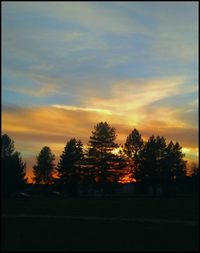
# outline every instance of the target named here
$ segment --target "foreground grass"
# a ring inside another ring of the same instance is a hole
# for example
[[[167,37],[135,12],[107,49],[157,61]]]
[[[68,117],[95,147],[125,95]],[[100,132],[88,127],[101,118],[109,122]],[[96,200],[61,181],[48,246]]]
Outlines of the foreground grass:
[[[3,251],[57,251],[93,251],[102,250],[121,251],[129,250],[154,251],[164,251],[169,250],[173,251],[178,250],[197,250],[197,228],[193,228],[182,225],[181,226],[165,224],[164,226],[157,224],[152,226],[152,224],[130,223],[106,221],[107,222],[89,221],[43,220],[39,219],[37,220],[20,218],[20,219],[3,219],[2,247]]]
[[[182,224],[159,224],[116,221],[95,221],[55,219],[41,219],[4,217],[2,220],[2,250],[5,251],[92,251],[154,251],[191,251],[198,250],[198,226],[189,226]],[[2,206],[3,214],[33,214],[56,215],[77,215],[88,216],[111,217],[136,217],[160,219],[181,220],[190,220],[197,221],[198,215],[198,203],[197,198],[165,198],[130,197],[88,198],[48,199],[23,199],[3,201]]]
[[[194,197],[159,198],[153,197],[85,197],[80,198],[62,198],[52,199],[48,198],[34,199],[9,199],[2,202],[2,213],[9,214],[15,213],[22,214],[20,213],[29,214],[64,215],[78,215],[110,217],[120,216],[125,217],[138,217],[171,219],[196,220],[198,216],[198,199]]]

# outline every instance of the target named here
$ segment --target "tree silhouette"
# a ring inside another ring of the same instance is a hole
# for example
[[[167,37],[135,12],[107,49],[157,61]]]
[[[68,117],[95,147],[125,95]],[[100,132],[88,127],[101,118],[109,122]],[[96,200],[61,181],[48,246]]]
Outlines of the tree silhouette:
[[[14,145],[14,141],[10,139],[10,137],[6,134],[5,134],[1,136],[2,146],[1,154],[2,160],[2,167],[1,169],[2,173],[1,172],[2,180],[2,194],[5,196],[9,196],[13,193],[23,189],[27,182],[27,178],[25,178],[26,173],[25,172],[26,164],[23,162],[19,152],[15,151]]]
[[[163,160],[164,163],[162,173],[162,177],[164,186],[165,194],[168,194],[169,191],[173,181],[179,188],[183,188],[184,186],[183,185],[185,181],[186,171],[186,162],[188,162],[183,159],[185,155],[185,154],[182,153],[182,148],[178,142],[174,144],[171,140],[166,149],[166,154]]]
[[[66,186],[68,190],[69,193],[73,194],[73,195],[77,193],[77,189],[80,182],[81,174],[81,163],[84,157],[83,150],[83,145],[81,141],[80,140],[78,141],[74,138],[67,142],[67,143],[61,156],[57,167],[58,175],[58,183],[59,183]]]
[[[136,174],[136,178],[141,181],[148,185],[150,184],[155,190],[156,185],[160,184],[163,188],[165,194],[169,194],[172,190],[173,184],[171,183],[182,183],[185,177],[186,173],[186,161],[183,160],[184,155],[180,146],[178,142],[174,145],[172,141],[167,145],[164,137],[156,136],[152,135],[145,144],[143,148],[140,152],[139,159],[139,168]]]
[[[197,194],[199,193],[199,168],[196,163],[193,162],[191,166],[191,175],[190,177],[192,185],[191,188],[194,193]]]
[[[37,163],[33,168],[33,175],[34,173],[33,181],[38,184],[47,184],[52,183],[53,179],[53,174],[55,167],[54,163],[55,157],[54,153],[53,155],[50,148],[46,146],[42,148],[39,154],[36,158],[37,159]]]
[[[1,154],[2,158],[9,157],[11,157],[15,149],[14,146],[14,141],[10,139],[10,138],[7,134],[3,134],[5,135],[2,135],[1,139],[2,143],[2,147]]]
[[[168,146],[167,149],[167,155],[166,157],[168,165],[171,169],[170,171],[170,175],[171,179],[176,179],[176,181],[178,181],[185,177],[186,173],[186,162],[188,161],[183,160],[185,154],[182,153],[182,148],[178,142],[177,141],[174,145],[172,141],[171,141]]]
[[[191,177],[199,177],[199,168],[195,162],[194,161],[191,165]]]
[[[164,138],[159,136],[155,137],[152,135],[145,144],[143,148],[140,152],[139,159],[140,159],[139,164],[139,168],[136,174],[136,179],[142,181],[147,185],[151,185],[155,192],[155,189],[156,185],[161,183],[161,174],[163,167],[163,163],[166,151],[166,142]]]
[[[87,162],[93,177],[98,183],[98,184],[104,193],[109,189],[110,182],[117,181],[120,175],[119,170],[121,168],[120,159],[118,156],[113,153],[113,150],[119,146],[115,142],[116,137],[115,128],[111,127],[107,122],[100,122],[95,126],[89,141],[89,146],[87,154]]]
[[[137,129],[134,129],[128,136],[126,139],[125,145],[123,150],[127,157],[128,165],[131,170],[133,178],[134,177],[135,177],[138,172],[139,168],[139,159],[140,151],[142,150],[144,143],[142,139],[141,135]]]

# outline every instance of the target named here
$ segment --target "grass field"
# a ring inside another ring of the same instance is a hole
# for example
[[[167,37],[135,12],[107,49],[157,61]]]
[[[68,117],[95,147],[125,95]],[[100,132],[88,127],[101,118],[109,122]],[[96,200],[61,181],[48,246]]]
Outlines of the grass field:
[[[197,198],[191,197],[161,198],[145,197],[81,197],[83,198],[39,199],[19,199],[2,201],[2,214],[48,215],[65,216],[78,216],[115,217],[146,218],[155,220],[162,219],[173,221],[179,220],[184,222],[182,224],[170,223],[160,223],[112,220],[83,220],[47,218],[9,217],[2,217],[2,251],[9,251],[92,251],[193,251],[198,251],[198,203]],[[193,221],[197,225],[190,226],[183,221]]]

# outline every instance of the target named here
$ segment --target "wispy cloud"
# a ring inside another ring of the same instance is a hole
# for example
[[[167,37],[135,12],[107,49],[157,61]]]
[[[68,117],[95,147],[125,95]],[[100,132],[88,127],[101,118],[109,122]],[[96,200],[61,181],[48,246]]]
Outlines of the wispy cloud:
[[[31,96],[37,96],[35,97],[42,96],[47,96],[53,93],[57,92],[57,90],[55,86],[51,84],[47,84],[43,85],[39,85],[39,87],[36,86],[35,89],[33,88],[20,87],[16,86],[12,86],[8,88],[10,91],[14,91],[15,92],[20,93]]]
[[[106,114],[110,114],[110,115],[112,114],[111,111],[103,109],[97,108],[87,108],[74,106],[58,105],[52,105],[52,107],[60,109],[63,109],[71,111],[78,111],[93,112]]]
[[[113,83],[111,87],[110,94],[110,98],[107,98],[92,96],[87,101],[91,104],[101,104],[102,108],[111,110],[115,111],[119,113],[127,112],[132,110],[133,114],[137,109],[146,107],[152,103],[166,98],[171,96],[178,95],[182,93],[183,86],[185,79],[184,77],[164,77],[166,78],[142,79],[138,79],[119,81],[117,83]]]
[[[95,125],[100,121],[107,121],[116,127],[118,134],[118,142],[124,142],[126,137],[135,127],[144,134],[145,137],[149,137],[152,134],[159,135],[163,135],[168,139],[172,139],[181,142],[182,145],[186,147],[197,147],[197,129],[192,127],[186,127],[179,125],[171,127],[170,121],[167,125],[165,121],[157,119],[156,121],[157,116],[156,111],[151,119],[147,117],[137,123],[127,124],[127,120],[132,116],[128,114],[119,115],[115,114],[99,113],[99,111],[81,110],[72,108],[68,107],[67,109],[51,107],[31,108],[24,109],[22,108],[6,108],[2,111],[2,130],[7,132],[13,136],[18,140],[25,141],[28,143],[37,142],[45,144],[46,142],[55,143],[64,143],[66,139],[76,137],[82,139],[85,145],[89,139],[90,134],[93,127]]]
[[[152,3],[148,4],[128,3],[76,3],[41,3],[13,3],[3,3],[3,66],[26,75],[32,71],[32,78],[42,74],[53,78],[58,77],[62,79],[62,83],[67,83],[69,77],[73,86],[77,85],[77,78],[90,77],[94,79],[98,76],[102,76],[106,79],[114,77],[118,79],[143,75],[157,76],[166,73],[170,75],[177,73],[190,75],[194,75],[197,52],[197,16],[195,10],[195,5],[182,3],[181,5],[163,3],[163,4]],[[99,83],[94,82],[92,86],[97,87]],[[57,82],[57,87],[62,84]]]

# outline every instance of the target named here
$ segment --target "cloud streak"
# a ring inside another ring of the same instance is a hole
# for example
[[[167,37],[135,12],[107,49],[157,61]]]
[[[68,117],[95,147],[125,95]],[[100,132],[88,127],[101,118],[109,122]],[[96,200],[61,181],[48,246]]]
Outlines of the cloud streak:
[[[184,148],[195,149],[198,145],[197,137],[198,133],[196,128],[186,128],[179,126],[172,128],[170,124],[168,125],[158,120],[146,120],[137,124],[128,125],[126,121],[129,115],[122,115],[124,116],[116,115],[100,114],[96,111],[74,110],[59,108],[52,107],[30,108],[25,109],[23,108],[9,108],[5,107],[2,113],[2,130],[11,136],[16,142],[20,142],[21,148],[26,156],[30,156],[31,152],[37,154],[39,147],[46,145],[51,144],[53,148],[57,147],[57,154],[61,151],[61,147],[64,146],[69,139],[75,137],[82,140],[86,146],[94,125],[95,125],[100,121],[107,121],[116,128],[118,136],[117,139],[118,143],[123,144],[129,133],[136,127],[142,133],[143,137],[146,141],[151,134],[162,135],[169,140],[178,141]]]
[[[111,115],[112,114],[111,111],[103,109],[97,108],[86,108],[73,106],[59,105],[53,105],[51,106],[55,108],[62,109],[72,111],[78,111],[93,112],[107,114]]]

